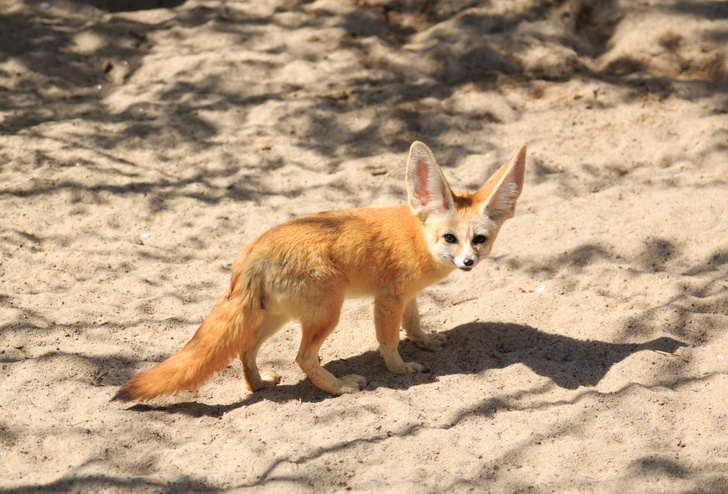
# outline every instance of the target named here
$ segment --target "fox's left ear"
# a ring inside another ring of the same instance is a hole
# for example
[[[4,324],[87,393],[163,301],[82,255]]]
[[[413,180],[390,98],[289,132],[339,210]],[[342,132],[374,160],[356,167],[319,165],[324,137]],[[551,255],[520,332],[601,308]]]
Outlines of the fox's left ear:
[[[408,159],[406,174],[406,180],[408,195],[408,203],[413,214],[424,221],[430,213],[444,214],[455,209],[451,188],[445,178],[430,149],[423,142],[414,142],[411,147]]]
[[[522,145],[507,163],[500,168],[481,188],[476,194],[477,199],[484,201],[483,208],[490,218],[497,222],[512,218],[515,212],[516,201],[520,195],[523,186],[525,169],[526,145]]]

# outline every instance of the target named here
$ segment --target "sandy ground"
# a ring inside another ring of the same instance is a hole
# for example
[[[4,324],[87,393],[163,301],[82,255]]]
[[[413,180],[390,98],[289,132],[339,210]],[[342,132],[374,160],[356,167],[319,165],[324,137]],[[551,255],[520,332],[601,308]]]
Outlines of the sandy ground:
[[[334,1],[8,0],[0,5],[0,490],[11,493],[36,491],[105,492],[259,491],[282,492],[728,492],[728,3],[717,1]],[[456,273],[419,295],[424,327],[451,337],[442,352],[424,352],[403,339],[401,354],[428,366],[432,373],[403,377],[388,374],[377,352],[369,299],[347,301],[339,327],[322,348],[322,361],[333,374],[363,373],[372,381],[358,394],[334,398],[312,386],[294,362],[300,329],[289,324],[261,350],[260,367],[283,375],[279,387],[252,394],[245,390],[237,360],[197,391],[136,406],[109,402],[118,385],[181,349],[226,287],[237,250],[272,225],[315,211],[402,203],[406,152],[413,139],[429,143],[455,188],[476,189],[522,142],[529,145],[526,183],[515,217],[502,229],[491,258],[469,273]]]

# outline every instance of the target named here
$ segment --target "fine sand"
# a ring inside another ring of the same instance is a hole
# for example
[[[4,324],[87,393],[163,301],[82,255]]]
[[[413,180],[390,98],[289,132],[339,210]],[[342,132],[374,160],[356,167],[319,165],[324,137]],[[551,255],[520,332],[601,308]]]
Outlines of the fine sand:
[[[262,491],[267,492],[728,493],[728,4],[717,0],[403,1],[8,0],[0,3],[0,490],[13,494],[35,491],[105,492]],[[334,398],[314,387],[294,362],[301,328],[290,323],[262,348],[258,365],[283,377],[278,387],[251,394],[244,388],[239,360],[196,391],[137,405],[108,401],[122,383],[181,349],[227,286],[237,250],[273,225],[308,213],[349,207],[394,205],[405,201],[404,173],[407,150],[414,139],[430,144],[453,188],[474,190],[524,142],[529,146],[525,186],[514,218],[505,223],[490,257],[470,273],[456,272],[418,296],[424,328],[450,337],[442,352],[424,352],[402,337],[400,353],[432,371],[403,378],[388,373],[377,351],[370,299],[347,301],[338,327],[321,349],[322,364],[335,375],[363,374],[370,383],[361,393]]]

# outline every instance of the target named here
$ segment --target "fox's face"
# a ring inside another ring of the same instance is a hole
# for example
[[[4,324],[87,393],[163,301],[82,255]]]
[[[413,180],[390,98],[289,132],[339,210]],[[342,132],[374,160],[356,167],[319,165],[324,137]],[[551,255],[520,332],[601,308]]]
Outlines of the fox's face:
[[[426,220],[423,226],[433,255],[443,263],[451,263],[457,268],[468,272],[482,259],[488,256],[500,226],[485,214],[480,214],[469,207],[458,208],[456,213],[441,217],[430,215]]]
[[[466,193],[460,194],[452,192],[431,151],[422,143],[416,142],[411,147],[407,170],[408,202],[413,213],[420,218],[433,256],[441,262],[468,271],[489,254],[496,236],[503,223],[514,215],[516,201],[522,189],[525,165],[525,146],[521,147],[506,165],[502,167],[474,194]]]

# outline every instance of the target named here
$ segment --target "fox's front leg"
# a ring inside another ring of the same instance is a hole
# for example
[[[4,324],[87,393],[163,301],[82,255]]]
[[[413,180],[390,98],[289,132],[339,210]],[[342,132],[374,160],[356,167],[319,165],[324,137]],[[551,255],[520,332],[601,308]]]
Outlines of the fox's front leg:
[[[389,371],[396,374],[407,375],[416,372],[425,372],[426,368],[420,364],[415,362],[404,362],[401,357],[398,351],[399,335],[399,325],[405,309],[405,304],[398,298],[392,297],[390,298],[375,298],[375,305],[374,318],[377,338],[380,346],[380,352]]]
[[[420,318],[415,296],[406,304],[402,320],[402,325],[411,341],[413,341],[419,348],[435,351],[441,350],[447,339],[446,335],[439,333],[426,333],[421,330],[420,323]]]

